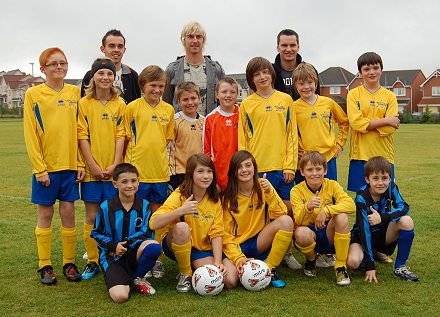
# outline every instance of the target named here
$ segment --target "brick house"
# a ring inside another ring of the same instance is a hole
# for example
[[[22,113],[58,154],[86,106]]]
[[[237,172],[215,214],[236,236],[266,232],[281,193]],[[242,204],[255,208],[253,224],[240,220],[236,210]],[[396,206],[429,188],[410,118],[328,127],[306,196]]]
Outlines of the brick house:
[[[22,107],[23,105],[25,92],[29,87],[41,84],[45,81],[43,77],[33,77],[17,69],[12,71],[4,72],[5,71],[0,72],[0,103],[2,107],[5,106],[9,108]]]
[[[422,91],[422,98],[419,102],[417,106],[420,113],[428,109],[432,112],[439,113],[440,111],[440,69],[436,69],[420,86]]]
[[[413,113],[418,111],[418,104],[422,97],[422,92],[419,86],[427,79],[420,69],[408,70],[384,71],[383,70],[380,81],[380,85],[392,91],[396,94],[398,104],[398,108],[400,113],[404,112]],[[348,90],[352,89],[362,84],[359,72],[348,86]]]
[[[349,84],[353,79],[356,76],[342,67],[330,67],[324,71],[319,74],[320,92],[321,95],[331,98],[340,105],[342,109],[346,112],[346,97],[348,92],[347,88]]]

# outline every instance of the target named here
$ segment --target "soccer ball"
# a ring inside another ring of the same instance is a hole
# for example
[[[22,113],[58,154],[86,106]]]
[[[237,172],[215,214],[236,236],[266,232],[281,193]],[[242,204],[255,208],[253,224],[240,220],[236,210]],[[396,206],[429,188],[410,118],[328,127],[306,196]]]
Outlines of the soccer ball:
[[[243,266],[243,273],[240,278],[241,283],[247,290],[254,291],[259,291],[265,288],[270,284],[271,280],[271,272],[269,268],[266,263],[260,260],[253,259],[246,262]]]
[[[219,294],[223,289],[224,285],[223,280],[223,276],[219,269],[215,265],[207,264],[196,269],[192,276],[192,286],[196,293],[203,296],[207,295],[212,296]]]

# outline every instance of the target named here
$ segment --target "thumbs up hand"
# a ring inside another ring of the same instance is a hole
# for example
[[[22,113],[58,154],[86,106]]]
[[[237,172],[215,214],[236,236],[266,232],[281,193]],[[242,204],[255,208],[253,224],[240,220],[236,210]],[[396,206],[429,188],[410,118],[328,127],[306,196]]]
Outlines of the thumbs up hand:
[[[370,211],[373,213],[367,216],[370,225],[376,225],[381,223],[381,218],[379,213],[372,207],[374,206],[370,206]]]

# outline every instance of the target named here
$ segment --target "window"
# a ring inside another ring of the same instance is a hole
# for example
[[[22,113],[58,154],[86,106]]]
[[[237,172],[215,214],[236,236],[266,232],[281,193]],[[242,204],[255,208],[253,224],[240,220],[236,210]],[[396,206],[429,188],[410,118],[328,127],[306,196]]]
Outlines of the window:
[[[393,92],[394,92],[396,96],[404,96],[406,95],[406,91],[405,87],[400,87],[398,88],[393,88]]]
[[[435,86],[433,87],[432,88],[432,96],[440,96],[440,86]]]
[[[336,95],[341,94],[341,87],[339,86],[330,86],[330,94],[332,95]]]

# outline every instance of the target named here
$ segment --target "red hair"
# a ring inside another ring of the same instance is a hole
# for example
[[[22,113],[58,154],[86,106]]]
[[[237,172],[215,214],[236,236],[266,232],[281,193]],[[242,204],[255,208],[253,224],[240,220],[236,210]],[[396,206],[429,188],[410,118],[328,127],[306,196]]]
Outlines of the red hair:
[[[65,56],[64,52],[61,49],[56,47],[51,47],[53,48],[48,48],[46,49],[40,54],[39,61],[41,67],[46,65],[48,60],[50,56],[56,53],[59,53],[63,55],[67,62],[66,54]]]

